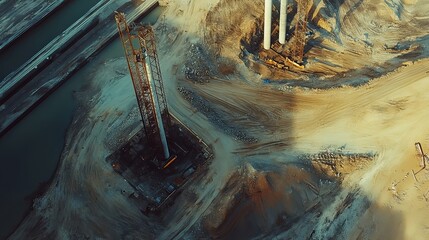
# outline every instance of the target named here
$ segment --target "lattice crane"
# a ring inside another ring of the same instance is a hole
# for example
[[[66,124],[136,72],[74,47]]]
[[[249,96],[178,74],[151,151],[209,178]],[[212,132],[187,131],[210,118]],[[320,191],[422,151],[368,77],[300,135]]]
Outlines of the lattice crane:
[[[296,0],[297,2],[297,18],[294,35],[294,43],[292,44],[291,53],[291,59],[298,63],[302,63],[304,54],[304,49],[306,42],[307,22],[308,14],[309,0]]]
[[[160,165],[170,158],[170,154],[167,140],[168,130],[170,126],[170,118],[163,86],[162,79],[155,42],[154,33],[152,27],[148,26],[134,25],[128,25],[124,13],[115,12],[115,18],[127,61],[139,108],[144,127],[145,134],[148,141],[155,149],[158,157],[161,158]]]

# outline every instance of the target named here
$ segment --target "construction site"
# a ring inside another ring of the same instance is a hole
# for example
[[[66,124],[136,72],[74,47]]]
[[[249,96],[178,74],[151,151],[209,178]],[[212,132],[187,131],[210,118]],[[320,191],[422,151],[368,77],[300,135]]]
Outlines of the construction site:
[[[125,53],[136,96],[143,125],[143,129],[139,131],[123,146],[116,152],[111,155],[108,159],[114,169],[124,177],[136,190],[132,195],[140,201],[142,213],[155,212],[160,212],[169,202],[173,201],[175,196],[195,173],[203,173],[200,169],[212,156],[211,150],[207,144],[177,119],[172,117],[169,113],[163,85],[161,70],[157,54],[154,31],[151,26],[139,26],[134,24],[130,28],[124,13],[115,12],[115,17],[120,37]]]
[[[175,0],[101,0],[78,5],[69,1],[36,1],[32,6],[6,0],[0,3],[4,33],[0,39],[0,59],[5,62],[0,81],[0,160],[6,165],[0,174],[2,186],[0,239],[427,239],[429,206],[429,111],[425,111],[429,98],[429,2],[421,0]],[[26,38],[33,38],[33,51],[19,52],[28,45]],[[10,63],[5,61],[12,53],[15,58]],[[65,15],[69,22],[60,21]]]

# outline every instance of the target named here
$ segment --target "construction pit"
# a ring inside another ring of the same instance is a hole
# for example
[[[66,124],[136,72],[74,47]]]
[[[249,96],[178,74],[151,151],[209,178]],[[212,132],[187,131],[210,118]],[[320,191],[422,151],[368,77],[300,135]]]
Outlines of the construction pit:
[[[161,203],[171,191],[169,183],[174,182],[161,174],[155,178],[157,193],[137,201],[132,197],[145,177],[136,182],[119,168],[127,181],[113,170],[111,162],[104,160],[113,153],[122,155],[125,164],[131,152],[121,150],[142,126],[125,58],[121,57],[104,61],[94,67],[88,75],[89,86],[77,94],[81,106],[70,127],[58,174],[47,192],[34,202],[34,209],[12,236],[12,239],[35,238],[81,239],[90,238],[123,239],[421,239],[427,239],[429,204],[429,170],[420,166],[422,157],[416,152],[415,143],[419,142],[426,153],[429,145],[429,112],[425,110],[429,101],[428,17],[429,5],[426,1],[405,0],[331,1],[317,0],[309,1],[307,34],[302,65],[294,67],[281,62],[289,55],[286,44],[284,51],[278,51],[276,25],[278,1],[274,1],[271,50],[263,50],[262,29],[264,14],[264,1],[242,0],[222,0],[210,1],[188,0],[159,1],[165,7],[163,15],[153,28],[156,33],[159,61],[163,73],[165,91],[170,112],[210,147],[214,156],[179,189],[180,193],[157,214],[144,213],[150,203]],[[288,41],[293,38],[295,0],[288,2]],[[190,160],[183,160],[170,178],[184,175]],[[267,59],[284,65],[267,64]],[[180,148],[186,141],[177,140]]]
[[[124,145],[106,159],[112,166],[114,170],[127,180],[130,185],[134,187],[135,192],[131,193],[129,197],[136,200],[142,212],[146,214],[153,213],[160,213],[164,208],[168,207],[186,185],[187,182],[204,172],[204,168],[205,164],[209,164],[212,157],[211,149],[200,139],[193,133],[174,118],[169,129],[169,136],[167,139],[169,143],[171,158],[164,165],[160,165],[156,150],[160,147],[153,144],[146,137],[143,129],[139,131]]]

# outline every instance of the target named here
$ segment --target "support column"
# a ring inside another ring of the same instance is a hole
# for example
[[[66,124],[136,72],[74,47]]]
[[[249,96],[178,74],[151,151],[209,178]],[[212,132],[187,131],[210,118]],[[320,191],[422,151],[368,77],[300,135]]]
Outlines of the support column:
[[[272,0],[265,0],[265,10],[264,15],[265,13],[264,30],[264,49],[268,50],[271,46],[271,34],[272,16]]]
[[[156,117],[159,130],[160,138],[163,146],[163,150],[165,159],[166,161],[170,156],[170,154],[167,140],[163,123],[157,94],[156,93],[156,88],[152,74],[151,68],[147,54],[146,55],[146,51],[144,54],[145,58],[145,63],[147,75],[150,85],[150,87],[152,95],[153,102],[155,109]]]
[[[279,43],[281,44],[285,44],[286,39],[286,35],[287,17],[287,0],[281,0],[280,7],[280,11],[279,30]]]

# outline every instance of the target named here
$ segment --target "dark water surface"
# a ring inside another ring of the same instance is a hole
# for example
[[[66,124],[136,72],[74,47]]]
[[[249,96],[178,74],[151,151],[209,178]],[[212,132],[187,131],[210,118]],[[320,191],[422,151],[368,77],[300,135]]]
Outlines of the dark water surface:
[[[40,24],[35,27],[30,29],[22,35],[8,47],[0,52],[0,61],[1,65],[0,72],[0,81],[10,73],[23,64],[57,36],[59,35],[81,17],[100,0],[72,0],[67,2],[55,12],[47,18]]]
[[[74,75],[63,85],[38,106],[26,117],[0,139],[0,161],[2,165],[0,169],[0,239],[6,238],[25,216],[31,207],[33,194],[44,184],[48,182],[54,174],[63,149],[67,130],[73,117],[76,104],[73,93],[85,87],[90,80],[87,76],[101,66],[102,62],[123,56],[122,46],[117,38],[99,53],[92,61]],[[146,23],[155,23],[163,9],[158,7],[141,20]],[[87,2],[81,0],[72,2]],[[94,3],[97,1],[89,0]],[[16,64],[15,68],[20,67]]]

